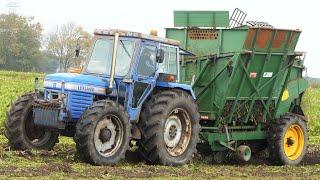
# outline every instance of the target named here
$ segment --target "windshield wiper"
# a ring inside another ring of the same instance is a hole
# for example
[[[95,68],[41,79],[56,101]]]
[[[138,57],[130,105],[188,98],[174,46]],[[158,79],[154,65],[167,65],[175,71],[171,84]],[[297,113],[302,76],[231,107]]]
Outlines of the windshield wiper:
[[[120,40],[120,42],[126,53],[131,60],[131,56],[124,44],[122,40]]]

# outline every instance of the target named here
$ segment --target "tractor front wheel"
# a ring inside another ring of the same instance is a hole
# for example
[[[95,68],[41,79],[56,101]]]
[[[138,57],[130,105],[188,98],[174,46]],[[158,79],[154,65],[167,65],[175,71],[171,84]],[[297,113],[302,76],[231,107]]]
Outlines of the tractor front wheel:
[[[128,116],[123,107],[119,105],[112,101],[105,100],[101,100],[96,102],[90,107],[86,110],[79,121],[76,126],[76,133],[74,139],[76,143],[76,147],[79,155],[81,159],[87,162],[98,165],[113,165],[115,164],[125,157],[125,154],[128,149],[131,136],[131,128]]]
[[[270,134],[270,140],[269,144],[270,152],[270,158],[272,162],[280,165],[294,165],[298,164],[302,161],[304,156],[306,152],[307,144],[308,139],[307,134],[306,122],[296,115],[291,114],[283,117],[275,122],[271,129]]]
[[[199,120],[200,116],[197,110],[197,106],[191,96],[185,92],[180,90],[164,90],[153,95],[144,106],[141,114],[141,118],[139,121],[139,127],[141,131],[141,139],[138,143],[139,147],[139,151],[142,156],[147,162],[152,164],[173,165],[181,165],[190,162],[196,150],[196,146],[199,140],[199,133],[200,129]]]
[[[35,149],[42,149],[51,150],[58,141],[58,133],[49,130],[36,125],[34,123],[33,108],[34,96],[33,92],[22,96],[14,103],[12,105],[7,115],[7,119],[5,123],[5,128],[6,130],[5,135],[9,141],[9,145],[12,149],[16,150]]]

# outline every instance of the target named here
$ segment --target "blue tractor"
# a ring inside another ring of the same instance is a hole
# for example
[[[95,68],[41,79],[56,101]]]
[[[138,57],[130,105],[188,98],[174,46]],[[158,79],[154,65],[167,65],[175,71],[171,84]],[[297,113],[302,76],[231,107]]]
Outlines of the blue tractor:
[[[94,43],[91,53],[81,73],[59,73],[47,75],[44,81],[44,88],[38,88],[38,80],[35,81],[36,87],[34,93],[29,93],[22,96],[14,103],[9,111],[5,125],[6,129],[6,136],[12,149],[52,149],[57,142],[59,135],[73,137],[76,143],[76,148],[80,158],[85,161],[98,165],[112,165],[124,158],[131,140],[137,140],[139,154],[149,163],[167,165],[181,165],[190,161],[196,150],[196,146],[199,140],[200,127],[199,122],[200,116],[198,112],[194,93],[190,85],[179,83],[179,55],[189,53],[179,48],[179,42],[154,35],[147,35],[139,33],[120,30],[96,30]]]

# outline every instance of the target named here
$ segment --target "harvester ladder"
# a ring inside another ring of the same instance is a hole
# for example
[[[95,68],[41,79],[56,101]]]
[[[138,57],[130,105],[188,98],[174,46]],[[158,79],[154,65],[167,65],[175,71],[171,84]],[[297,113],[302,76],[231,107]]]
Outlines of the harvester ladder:
[[[238,8],[236,8],[233,12],[230,18],[230,19],[229,23],[230,21],[229,27],[233,28],[236,27],[242,26],[245,19],[247,15],[247,14]]]

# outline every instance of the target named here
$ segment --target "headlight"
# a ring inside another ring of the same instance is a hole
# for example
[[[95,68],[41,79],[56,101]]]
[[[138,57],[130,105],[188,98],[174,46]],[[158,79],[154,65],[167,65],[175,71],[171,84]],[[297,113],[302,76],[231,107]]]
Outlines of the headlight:
[[[61,82],[55,81],[45,80],[44,83],[44,87],[47,88],[61,88],[62,84]]]

